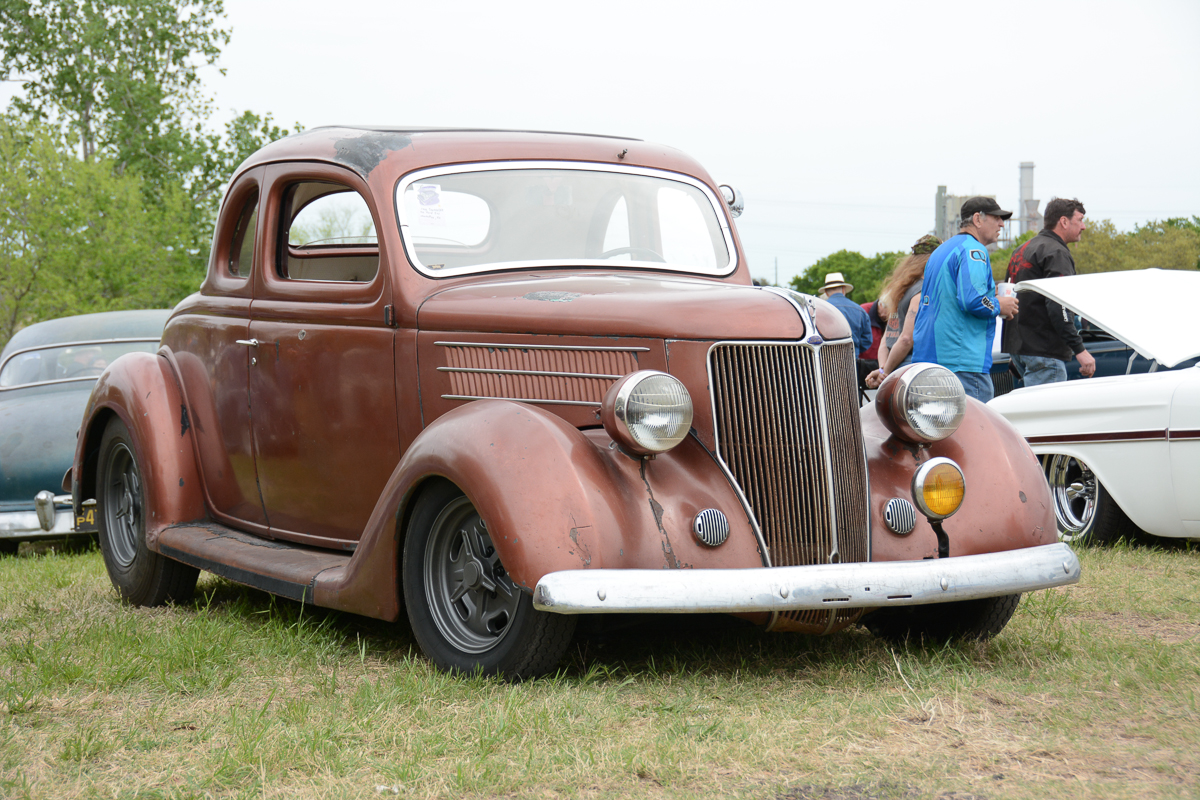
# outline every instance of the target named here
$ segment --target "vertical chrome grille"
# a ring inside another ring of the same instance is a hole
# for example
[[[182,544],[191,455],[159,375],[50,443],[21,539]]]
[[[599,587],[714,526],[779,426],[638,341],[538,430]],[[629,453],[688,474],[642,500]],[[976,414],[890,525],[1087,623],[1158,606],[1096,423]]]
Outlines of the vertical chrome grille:
[[[869,561],[869,514],[867,478],[861,425],[859,417],[858,380],[853,344],[847,343],[838,345],[825,345],[819,349],[828,420],[828,431],[832,461],[833,491],[838,525],[839,561],[845,564]]]
[[[858,412],[857,383],[853,345],[848,342],[813,347],[805,344],[716,344],[709,353],[718,453],[741,489],[759,525],[772,566],[869,561],[869,526],[866,467]],[[852,622],[850,615],[819,611],[783,614],[799,629],[821,632]]]

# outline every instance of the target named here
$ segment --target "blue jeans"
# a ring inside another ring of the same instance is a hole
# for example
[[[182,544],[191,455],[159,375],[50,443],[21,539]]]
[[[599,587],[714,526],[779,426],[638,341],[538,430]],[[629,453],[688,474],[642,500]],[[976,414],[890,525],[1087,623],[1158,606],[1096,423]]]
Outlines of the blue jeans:
[[[1057,382],[1067,381],[1066,363],[1059,359],[1028,355],[1012,355],[1012,360],[1022,375],[1025,386],[1033,386]]]
[[[986,373],[962,372],[954,372],[962,384],[967,395],[976,399],[983,403],[990,401],[994,395],[994,387],[990,375]]]

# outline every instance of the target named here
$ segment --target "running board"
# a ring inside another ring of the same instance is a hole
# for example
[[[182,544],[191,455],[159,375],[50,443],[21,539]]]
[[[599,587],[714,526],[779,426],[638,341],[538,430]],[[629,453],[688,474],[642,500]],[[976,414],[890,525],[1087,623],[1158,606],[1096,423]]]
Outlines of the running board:
[[[193,522],[168,527],[159,532],[158,550],[164,556],[244,585],[304,603],[313,604],[318,578],[323,572],[346,567],[352,557],[350,553],[333,552],[262,538],[210,522]]]

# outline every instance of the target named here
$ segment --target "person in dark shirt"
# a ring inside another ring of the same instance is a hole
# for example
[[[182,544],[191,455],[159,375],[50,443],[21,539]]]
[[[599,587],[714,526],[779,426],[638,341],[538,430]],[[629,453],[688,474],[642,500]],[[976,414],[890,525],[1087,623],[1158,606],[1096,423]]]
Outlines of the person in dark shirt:
[[[1095,359],[1085,348],[1069,310],[1040,294],[1027,292],[1016,319],[1004,325],[1002,347],[1022,374],[1026,386],[1066,381],[1066,362],[1072,358],[1079,362],[1081,375],[1086,378],[1095,373]],[[1014,284],[1027,280],[1076,274],[1075,263],[1067,244],[1078,241],[1086,227],[1084,205],[1077,199],[1053,198],[1046,206],[1043,230],[1016,250],[1010,259],[1005,280]]]
[[[826,300],[832,304],[845,316],[850,327],[857,357],[861,357],[863,352],[871,347],[872,341],[871,325],[867,313],[846,295],[853,290],[853,286],[845,281],[841,272],[827,273],[825,284],[821,290]]]

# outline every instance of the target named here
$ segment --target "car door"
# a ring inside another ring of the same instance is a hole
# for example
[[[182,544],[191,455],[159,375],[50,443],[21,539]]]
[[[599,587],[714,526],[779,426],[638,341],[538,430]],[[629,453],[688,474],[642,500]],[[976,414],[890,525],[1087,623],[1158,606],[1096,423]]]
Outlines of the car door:
[[[263,169],[258,168],[239,175],[228,190],[214,238],[213,263],[200,293],[181,304],[166,325],[162,342],[178,373],[190,412],[183,423],[192,431],[198,446],[206,500],[216,520],[255,532],[267,533],[266,520],[258,490],[248,403],[248,373],[250,354],[243,342],[248,336],[254,276],[262,266],[261,205]]]
[[[1200,494],[1194,488],[1200,484],[1200,366],[1194,366],[1185,370],[1172,398],[1169,439],[1169,452],[1172,482],[1182,525],[1182,535],[1192,538],[1200,538]]]
[[[320,546],[350,548],[356,543],[399,457],[394,370],[394,331],[387,311],[389,292],[385,257],[374,231],[379,219],[367,202],[368,189],[357,176],[334,167],[309,164],[268,167],[266,217],[263,222],[268,242],[250,325],[249,403],[259,489],[272,536]]]

